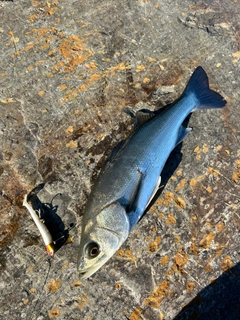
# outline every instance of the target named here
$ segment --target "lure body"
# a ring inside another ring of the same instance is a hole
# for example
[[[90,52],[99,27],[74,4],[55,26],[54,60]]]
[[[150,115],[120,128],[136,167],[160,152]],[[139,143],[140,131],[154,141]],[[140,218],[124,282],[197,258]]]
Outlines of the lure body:
[[[29,212],[39,231],[43,239],[48,255],[52,257],[54,254],[55,250],[53,240],[51,235],[45,224],[43,222],[40,217],[27,201],[27,195],[24,196],[23,206],[25,206]]]

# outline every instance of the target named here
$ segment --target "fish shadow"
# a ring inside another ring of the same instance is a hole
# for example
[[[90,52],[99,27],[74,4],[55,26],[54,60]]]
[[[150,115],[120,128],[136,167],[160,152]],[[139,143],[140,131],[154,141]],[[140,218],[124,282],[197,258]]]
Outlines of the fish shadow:
[[[240,319],[240,262],[233,267],[225,272],[218,278],[198,293],[196,297],[181,310],[178,314],[173,320],[198,320],[202,319],[207,320],[235,320]]]
[[[55,251],[59,250],[62,247],[69,237],[69,231],[75,224],[70,224],[69,228],[65,228],[65,226],[61,218],[57,213],[58,209],[59,209],[58,205],[53,205],[53,201],[57,196],[61,196],[61,194],[57,194],[52,198],[51,202],[44,203],[39,199],[37,195],[40,190],[44,188],[44,183],[37,185],[27,196],[27,201],[31,204],[32,208],[36,211],[40,218],[44,223],[51,235],[54,243]]]

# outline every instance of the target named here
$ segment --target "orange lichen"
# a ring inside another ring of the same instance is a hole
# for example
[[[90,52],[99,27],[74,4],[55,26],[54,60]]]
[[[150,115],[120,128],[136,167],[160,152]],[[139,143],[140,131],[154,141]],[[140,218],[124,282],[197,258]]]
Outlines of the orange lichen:
[[[215,149],[217,150],[215,151],[220,151],[222,148],[221,144],[220,146],[219,144]]]
[[[180,242],[181,238],[180,236],[175,236],[174,242],[176,243],[176,244]]]
[[[182,251],[180,247],[174,258],[175,263],[177,266],[178,270],[182,270],[187,262],[188,262],[188,258],[187,254]]]
[[[88,296],[84,293],[83,293],[81,298],[78,298],[78,305],[79,309],[80,309],[85,306],[88,300]]]
[[[73,126],[69,126],[65,131],[68,135],[69,134],[73,133],[74,129],[73,130]]]
[[[63,91],[67,88],[66,84],[61,84],[60,83],[59,88]]]
[[[224,272],[231,268],[233,264],[233,263],[230,258],[231,257],[227,256],[225,257],[224,257],[221,263],[221,268],[223,272]]]
[[[195,283],[190,281],[188,283],[187,281],[186,288],[186,289],[188,292],[193,290],[195,286]]]
[[[176,173],[177,176],[181,176],[183,171],[182,167],[181,169],[177,170]]]
[[[204,267],[204,271],[207,272],[211,272],[212,270],[212,266],[210,264],[206,264]]]
[[[208,149],[207,144],[203,144],[202,152],[205,153],[209,152],[208,151]]]
[[[143,65],[139,65],[138,67],[137,65],[136,72],[138,73],[144,70],[145,70],[145,66]]]
[[[167,265],[169,262],[169,258],[166,254],[166,256],[163,256],[160,260],[161,264],[163,267]]]
[[[190,183],[189,183],[191,187],[195,187],[197,183],[197,182],[193,177],[190,181]]]
[[[115,287],[117,290],[121,288],[122,287],[122,283],[120,282],[118,283],[116,283]]]
[[[223,231],[223,230],[225,226],[225,224],[224,223],[220,221],[216,226],[217,231],[219,232]]]
[[[72,289],[76,287],[80,287],[82,284],[83,283],[79,280],[78,280],[72,284],[71,287]]]
[[[78,145],[76,141],[71,140],[70,142],[66,144],[67,147],[72,148],[77,148]]]
[[[53,310],[48,311],[48,317],[51,319],[55,319],[60,316],[60,309],[56,308],[51,309]]]
[[[215,234],[211,231],[209,234],[200,241],[200,245],[204,247],[206,249],[208,249],[209,248],[211,243],[214,239],[215,238]]]
[[[44,90],[40,90],[42,91],[38,91],[38,95],[41,96],[42,96],[46,93],[45,92]]]
[[[240,169],[239,169],[235,171],[232,176],[232,181],[237,184],[240,180]]]
[[[206,189],[206,190],[208,193],[212,193],[212,189],[209,185]]]
[[[101,74],[97,73],[96,74],[92,74],[82,85],[78,87],[78,92],[81,92],[87,89],[94,83],[101,79]]]
[[[159,236],[157,236],[155,240],[156,241],[154,241],[149,244],[148,251],[149,253],[153,253],[158,250],[159,246],[159,245],[161,242],[161,237]]]
[[[159,308],[160,303],[161,303],[165,296],[169,294],[170,284],[170,282],[166,280],[159,284],[159,286],[155,289],[153,290],[152,295],[145,299],[145,304],[154,308]]]
[[[174,198],[174,194],[171,192],[166,192],[164,198],[164,205],[168,206],[171,200],[172,201]]]
[[[52,281],[48,284],[47,284],[46,288],[47,286],[47,290],[54,293],[58,291],[58,290],[61,285],[62,281],[60,279],[58,280],[50,280]]]
[[[189,251],[194,254],[194,256],[195,258],[198,254],[199,248],[198,250],[198,245],[196,243],[192,242],[191,246]]]
[[[139,320],[143,319],[142,313],[142,309],[140,307],[136,307],[130,315],[129,318],[129,320]]]
[[[186,183],[186,179],[184,178],[182,179],[181,180],[177,186],[175,190],[176,192],[184,188],[184,187]]]
[[[174,214],[169,214],[168,217],[165,222],[167,226],[170,225],[172,225],[176,223],[176,218],[175,220]]]
[[[174,200],[174,202],[177,208],[180,209],[184,209],[186,206],[185,201],[180,197],[176,197]]]
[[[240,159],[239,159],[235,161],[235,164],[237,168],[240,168]]]

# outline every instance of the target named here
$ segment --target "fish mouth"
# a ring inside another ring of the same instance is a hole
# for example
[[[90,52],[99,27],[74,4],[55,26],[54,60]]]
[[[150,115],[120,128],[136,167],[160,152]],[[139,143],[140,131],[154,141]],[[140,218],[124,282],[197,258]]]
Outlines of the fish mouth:
[[[92,275],[106,263],[111,257],[109,257],[103,256],[100,260],[91,266],[90,266],[87,268],[81,268],[81,264],[78,269],[80,279],[83,280],[87,279],[88,278]]]

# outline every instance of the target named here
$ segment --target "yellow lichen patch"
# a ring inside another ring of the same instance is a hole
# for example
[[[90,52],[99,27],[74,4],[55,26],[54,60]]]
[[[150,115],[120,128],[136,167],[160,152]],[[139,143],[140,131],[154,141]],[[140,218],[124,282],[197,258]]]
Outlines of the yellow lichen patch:
[[[138,67],[137,65],[136,72],[138,73],[144,70],[145,70],[145,66],[143,65],[139,65]]]
[[[143,79],[143,83],[147,83],[150,82],[150,79],[146,77]]]
[[[65,131],[68,135],[69,134],[73,133],[74,130],[73,126],[69,126]]]
[[[167,226],[168,225],[172,225],[176,223],[176,218],[175,220],[174,214],[169,214],[168,217],[165,222]]]
[[[66,144],[67,147],[72,148],[77,148],[78,145],[76,141],[71,140],[70,142]]]
[[[45,93],[45,91],[41,90],[42,91],[38,91],[38,95],[41,96],[43,96]]]
[[[215,238],[215,234],[211,231],[209,234],[200,241],[200,245],[204,247],[206,249],[208,249],[209,248],[211,243],[214,239]]]
[[[141,88],[141,83],[136,83],[135,86],[135,88]]]
[[[181,179],[175,190],[176,192],[179,191],[184,188],[184,187],[186,183],[186,179],[184,178],[182,179]]]
[[[216,66],[218,69],[221,65],[221,63],[217,63]]]
[[[184,209],[186,206],[185,201],[180,197],[176,197],[175,199],[174,197],[174,202],[175,206],[179,209]]]
[[[118,291],[122,286],[122,283],[120,282],[118,283],[116,283],[115,287]]]
[[[116,252],[117,257],[118,256],[123,257],[124,255],[124,250],[120,249]]]
[[[232,176],[232,181],[237,184],[240,180],[240,169],[239,169],[235,171]]]
[[[151,296],[150,296],[144,301],[146,305],[150,306],[154,308],[159,308],[160,303],[161,303],[165,296],[169,294],[170,284],[170,282],[166,280],[159,284],[159,286],[154,290],[153,291]]]
[[[171,200],[172,201],[174,198],[174,194],[170,192],[166,192],[164,198],[164,202],[163,200],[164,205],[168,206]]]
[[[99,80],[101,79],[101,74],[97,73],[96,74],[92,74],[84,83],[84,84],[78,87],[78,92],[81,92],[89,88],[93,84]]]
[[[78,298],[78,305],[79,309],[80,309],[85,306],[88,300],[88,296],[84,293],[83,293],[81,298]]]
[[[6,104],[14,102],[15,101],[11,98],[7,98],[9,99],[5,99],[1,100],[1,103]]]
[[[47,290],[54,293],[58,291],[58,290],[61,285],[62,281],[60,279],[58,280],[50,280],[52,281],[48,284],[47,284],[46,288],[47,286]]]
[[[223,272],[224,272],[231,268],[233,264],[233,263],[230,258],[231,257],[228,256],[224,257],[224,258],[221,263],[221,268]]]
[[[235,163],[236,167],[239,168],[240,168],[240,159],[238,160],[236,160]]]
[[[193,150],[194,153],[200,153],[201,151],[200,147],[198,146],[194,148],[196,149]]]
[[[221,144],[220,146],[219,144],[215,149],[217,150],[215,151],[220,151],[222,148]]]
[[[136,307],[130,315],[129,318],[129,320],[141,320],[143,319],[142,314],[142,309],[140,307]]]
[[[30,288],[29,292],[30,291],[32,293],[36,292],[35,291],[35,288]]]
[[[68,260],[67,262],[66,260],[61,269],[61,273],[62,272],[67,269],[67,268],[69,264]]]
[[[125,251],[121,249],[117,251],[116,254],[117,256],[122,258],[123,260],[132,261],[137,267],[137,258],[135,257],[133,257],[131,250],[125,250]]]
[[[148,252],[151,253],[153,253],[158,250],[159,246],[159,245],[161,242],[161,237],[159,236],[157,236],[154,242],[153,240],[149,245],[148,248]]]
[[[151,57],[149,57],[148,60],[150,62],[156,62],[156,59]]]
[[[188,262],[188,258],[187,254],[182,251],[180,247],[174,258],[175,263],[177,266],[178,270],[182,270],[187,262]]]
[[[207,272],[211,272],[212,270],[212,266],[210,264],[206,264],[204,267],[204,271]]]
[[[75,288],[76,287],[80,287],[82,284],[83,283],[79,280],[78,280],[72,284],[71,285],[71,289]]]
[[[24,306],[25,305],[29,302],[29,299],[25,299],[23,302]]]
[[[186,289],[188,292],[193,290],[195,286],[195,283],[190,281],[188,283],[187,281],[186,288]]]
[[[199,154],[196,155],[196,159],[198,162],[201,158],[201,155]]]
[[[51,319],[55,319],[59,317],[60,315],[60,309],[56,308],[51,309],[53,310],[48,311],[48,317]]]
[[[201,175],[197,177],[197,181],[202,181],[200,180],[204,179],[205,175]]]
[[[192,178],[190,181],[190,183],[189,183],[191,187],[195,187],[197,183],[196,179]]]
[[[212,189],[209,185],[206,189],[206,190],[208,193],[212,193]]]
[[[169,262],[169,258],[166,254],[166,256],[163,256],[160,260],[162,267],[166,266],[166,264],[167,266]]]
[[[224,245],[218,245],[216,249],[216,256],[222,256],[223,248],[224,250],[226,246]]]
[[[176,173],[177,176],[181,176],[183,171],[182,167],[181,169],[177,170]]]
[[[223,222],[219,222],[216,226],[217,231],[219,232],[223,231],[224,227],[225,229],[225,224]]]
[[[225,153],[228,155],[230,155],[230,151],[227,149],[226,148]]]
[[[67,87],[67,85],[65,84],[60,84],[59,87],[63,92]]]
[[[180,242],[181,238],[180,236],[175,236],[174,242],[177,244]]]
[[[208,147],[207,144],[203,144],[202,152],[205,153],[209,152],[208,151]]]

